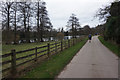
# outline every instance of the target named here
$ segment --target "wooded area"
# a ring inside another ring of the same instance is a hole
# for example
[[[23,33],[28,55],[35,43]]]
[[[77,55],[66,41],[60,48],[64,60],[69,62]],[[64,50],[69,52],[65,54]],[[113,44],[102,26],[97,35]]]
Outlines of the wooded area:
[[[107,6],[103,8],[100,8],[99,11],[96,16],[100,18],[99,19],[106,22],[105,24],[101,25],[101,29],[102,28],[104,33],[103,34],[105,40],[109,40],[113,42],[115,42],[115,43],[120,45],[120,1],[115,2],[117,1],[114,2],[110,4],[112,5]],[[98,27],[100,27],[99,25]]]
[[[5,44],[11,44],[9,43],[14,42],[14,44],[18,43],[18,42],[20,39],[22,43],[23,42],[30,43],[30,39],[33,38],[36,42],[36,37],[38,42],[40,41],[43,42],[43,36],[44,33],[42,32],[46,32],[50,33],[50,31],[52,28],[53,27],[48,16],[48,13],[46,9],[46,3],[41,1],[37,2],[32,2],[26,1],[28,2],[2,2],[2,23],[3,37],[2,35],[3,42],[7,43]],[[46,35],[44,35],[44,36],[48,36]]]

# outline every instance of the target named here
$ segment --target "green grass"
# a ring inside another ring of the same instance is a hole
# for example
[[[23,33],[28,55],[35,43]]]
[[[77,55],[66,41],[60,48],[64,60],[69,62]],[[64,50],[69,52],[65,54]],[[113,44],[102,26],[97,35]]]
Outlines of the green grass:
[[[45,61],[39,65],[35,68],[33,69],[29,72],[27,72],[25,76],[22,76],[22,78],[55,78],[55,76],[57,76],[60,72],[70,61],[73,57],[79,50],[81,47],[82,49],[82,46],[86,43],[87,39],[85,39],[75,45],[63,51],[56,55],[52,56],[49,60]]]
[[[37,47],[43,46],[47,45],[48,42],[44,42],[42,43],[29,43],[14,45],[2,45],[2,54],[6,54],[10,53],[12,49],[15,49],[17,51],[22,51],[27,49],[31,49]],[[35,53],[35,50],[31,51],[30,51],[22,53],[16,55],[16,58],[22,57],[28,55]],[[35,55],[33,55],[33,56],[25,58],[26,59],[23,59],[16,61],[16,64],[19,64],[28,60],[35,58]],[[7,69],[5,68],[11,67],[11,63],[7,63],[9,64],[2,65],[2,69]],[[4,61],[11,60],[11,56],[4,58],[2,58],[2,63]],[[41,48],[37,50],[39,52],[48,48],[46,46],[45,48]],[[45,52],[44,52],[40,54],[38,54],[38,56],[43,54],[47,52],[46,50]],[[55,43],[53,40],[51,43],[50,41],[50,44]],[[26,64],[28,63],[25,64],[22,66],[26,66],[30,63]],[[51,47],[55,46],[53,45],[51,46],[49,47]]]
[[[113,52],[118,56],[120,57],[120,47],[119,47],[116,45],[108,41],[105,41],[103,37],[101,36],[98,37],[102,44],[103,44],[109,49]]]
[[[15,49],[17,51],[22,51],[27,49],[36,48],[34,47],[39,47],[47,45],[47,43],[53,44],[54,42],[55,44],[55,41],[51,41],[51,42],[36,43],[28,43],[16,45],[3,45],[2,48],[2,54],[6,54],[10,53],[12,49]],[[25,56],[35,53],[35,50],[31,50],[33,51],[24,52],[19,54],[16,54],[16,58],[24,57]],[[17,65],[24,62],[35,58],[37,56],[34,55],[20,60],[17,60],[16,63]],[[26,63],[18,67],[17,68],[19,72],[21,69],[22,67],[22,69],[27,67],[31,65],[32,65],[33,62],[34,64],[34,60],[28,63]],[[6,64],[2,65],[2,69],[5,69],[11,67],[11,63]],[[11,60],[11,56],[7,56],[9,57],[2,58],[2,62],[9,60]],[[41,48],[36,51],[39,52],[43,50],[46,50],[47,48],[46,46],[45,48]],[[6,74],[10,71],[5,71],[7,72],[4,72],[3,76],[7,76],[9,74]],[[38,56],[42,55],[43,54],[47,53],[47,51],[43,52],[37,55]],[[63,42],[63,44],[66,44],[64,42],[67,41],[67,45],[68,44],[68,40],[65,40]],[[50,45],[50,48],[54,47],[56,45]],[[60,51],[61,49],[60,48],[62,47],[59,46],[59,49],[56,51]],[[72,42],[72,38],[70,41],[71,41],[71,44],[74,44]],[[52,51],[54,49],[56,48],[54,48],[49,50]],[[51,54],[55,53],[55,51],[53,52],[51,52]],[[57,43],[59,42],[61,41],[57,41]],[[60,45],[60,44],[61,43],[57,44],[58,45]],[[47,55],[44,56],[47,57]],[[64,46],[63,48],[65,48]]]
[[[2,45],[2,54],[5,54],[10,53],[11,50],[14,49],[17,51],[19,51],[33,48],[42,46],[47,44],[47,42],[42,42],[44,43],[27,43],[15,45]],[[52,43],[52,42],[51,41],[51,43]]]
[[[2,54],[6,54],[10,53],[12,49],[15,49],[17,51],[15,52],[20,51],[21,51],[34,48],[37,47],[39,47],[47,45],[48,42],[45,42],[41,43],[28,43],[16,45],[2,45]],[[31,50],[33,51],[30,51],[19,54],[16,55],[16,58],[22,57],[28,55],[35,53],[35,50]],[[4,58],[2,58],[2,61],[11,60],[11,56]],[[46,50],[47,48],[46,46],[45,48],[41,48],[37,50],[39,52],[43,50]],[[25,59],[26,60],[27,60],[31,59],[35,57],[35,55],[32,56]],[[40,54],[38,54],[38,56],[43,54],[47,52],[47,51]],[[55,43],[53,40],[51,43],[50,41],[50,44]],[[51,45],[50,48],[55,46],[56,45]],[[54,49],[49,49],[51,50],[55,49],[53,48]],[[58,46],[60,44],[59,42]],[[23,59],[22,62],[24,61]],[[20,60],[19,62],[21,62]]]

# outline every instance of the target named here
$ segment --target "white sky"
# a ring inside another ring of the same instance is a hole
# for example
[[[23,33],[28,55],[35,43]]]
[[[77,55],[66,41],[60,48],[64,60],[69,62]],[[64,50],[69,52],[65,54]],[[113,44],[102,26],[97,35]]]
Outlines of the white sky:
[[[76,14],[76,15],[79,19],[79,21],[82,28],[85,25],[89,25],[90,27],[94,27],[101,23],[98,19],[94,19],[94,16],[98,10],[100,8],[110,4],[110,3],[115,0],[42,0],[46,2],[46,5],[48,12],[50,18],[54,28],[56,29],[61,28],[63,27],[65,30],[67,23],[67,22],[72,13]],[[35,1],[37,0],[33,0],[31,1]],[[0,0],[0,1],[4,1],[2,0]],[[19,0],[21,1],[23,0]]]
[[[99,24],[100,24],[99,20],[98,19],[94,19],[93,21],[94,16],[96,12],[99,8],[110,4],[110,2],[114,1],[112,0],[43,0],[45,1],[47,5],[46,5],[48,12],[50,18],[54,28],[58,29],[59,28],[64,27],[64,29],[66,25],[68,20],[72,13],[76,14],[76,15],[79,19],[79,21],[82,27],[85,25],[89,25],[90,27],[94,27]]]

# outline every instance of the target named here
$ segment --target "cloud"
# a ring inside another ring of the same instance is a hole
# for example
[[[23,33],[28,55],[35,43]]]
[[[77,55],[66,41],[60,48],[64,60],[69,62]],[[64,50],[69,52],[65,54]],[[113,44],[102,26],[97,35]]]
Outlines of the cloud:
[[[46,0],[44,1],[48,4],[46,5],[47,7],[48,13],[53,24],[54,28],[60,28],[65,26],[66,25],[69,18],[69,15],[70,17],[72,13],[76,14],[79,19],[81,25],[84,26],[85,24],[89,24],[92,27],[96,26],[96,25],[101,23],[96,19],[92,21],[93,17],[98,9],[101,7],[103,7],[105,5],[111,4],[109,3],[113,1],[114,0]]]

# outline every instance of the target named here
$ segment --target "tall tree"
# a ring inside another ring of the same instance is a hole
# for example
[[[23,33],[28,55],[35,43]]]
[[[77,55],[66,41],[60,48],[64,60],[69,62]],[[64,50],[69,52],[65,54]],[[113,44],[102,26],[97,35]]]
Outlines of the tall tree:
[[[12,10],[12,15],[13,13],[12,18],[12,22],[11,20],[12,26],[14,26],[14,31],[13,29],[14,33],[14,44],[18,43],[17,42],[17,6],[18,2],[14,2],[11,8]]]
[[[46,3],[43,1],[38,1],[36,4],[36,8],[34,8],[38,11],[36,11],[37,13],[37,17],[36,15],[37,19],[37,26],[38,38],[37,36],[38,40],[38,41],[43,42],[44,32],[46,29],[50,29],[52,26],[52,25],[48,16],[48,13],[46,9]]]
[[[18,18],[22,19],[18,21],[20,21],[22,25],[21,26],[23,25],[24,27],[24,33],[25,37],[24,38],[28,44],[30,41],[30,21],[31,23],[30,18],[32,16],[31,13],[32,15],[32,10],[31,5],[32,3],[27,1],[25,2],[21,2],[19,3],[19,7],[20,17]]]
[[[10,26],[10,22],[11,18],[10,17],[11,11],[11,7],[13,3],[14,2],[3,2],[2,5],[2,17],[3,21],[2,19],[3,26],[2,24],[3,29],[5,29],[7,33],[5,33],[6,37],[5,41],[6,39],[5,43],[6,41],[6,44],[8,44],[12,41],[8,40],[12,37],[11,36],[10,32],[11,34],[10,29],[11,29]],[[4,34],[3,33],[3,35],[4,35]]]
[[[80,28],[79,20],[76,16],[75,14],[72,14],[69,19],[67,23],[67,28],[72,31],[72,37],[75,38],[76,38],[77,34],[77,29]]]
[[[26,33],[27,31],[26,24],[27,26],[26,22],[27,14],[26,16],[27,12],[27,6],[26,2],[20,2],[19,4],[19,8],[20,16],[19,14],[20,19],[19,17],[20,21],[19,19],[20,22],[18,23],[21,23],[21,26],[24,26],[24,38],[26,41],[26,36],[27,38]]]
[[[47,11],[45,5],[47,4],[45,2],[41,2],[41,10],[40,14],[41,12],[40,23],[40,41],[43,42],[43,32],[45,25],[45,20],[47,19],[45,19],[47,15]]]
[[[33,11],[32,5],[33,7],[32,3],[33,4],[32,2],[28,2],[27,5],[28,5],[27,10],[27,42],[30,43],[30,30],[32,25],[33,27],[32,23],[32,19],[31,19],[33,15],[34,12]]]
[[[41,9],[40,4],[40,0],[36,1],[38,2],[35,2],[34,9],[33,9],[35,13],[34,12],[37,23],[36,21],[37,24],[37,28],[36,26],[37,31],[37,35],[36,33],[37,37],[38,41],[37,39],[38,43],[40,40],[40,7]]]

